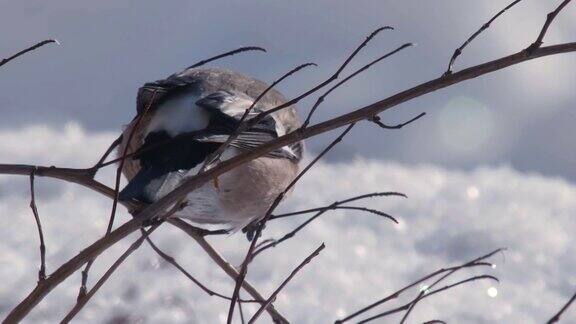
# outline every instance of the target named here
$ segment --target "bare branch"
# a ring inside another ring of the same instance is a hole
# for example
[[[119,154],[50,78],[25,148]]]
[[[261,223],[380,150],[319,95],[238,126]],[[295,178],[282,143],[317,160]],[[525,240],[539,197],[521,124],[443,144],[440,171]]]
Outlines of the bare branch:
[[[492,266],[492,263],[482,262],[485,260],[500,252],[505,250],[501,248],[474,259],[461,265],[440,269],[421,278],[407,285],[395,292],[361,309],[342,319],[336,321],[335,323],[340,324],[348,321],[372,309],[389,301],[398,298],[403,293],[411,288],[439,275],[444,274],[441,278],[437,280],[428,287],[432,288],[443,280],[457,271],[467,268],[471,268],[481,266]]]
[[[47,44],[54,43],[59,44],[58,40],[53,39],[49,39],[40,42],[15,54],[7,58],[1,60],[0,63],[0,67],[17,58],[18,57],[35,50]]]
[[[99,289],[109,278],[112,274],[127,258],[130,255],[141,246],[142,242],[154,231],[169,217],[181,209],[185,205],[179,203],[174,206],[167,212],[158,218],[158,222],[151,226],[149,230],[145,230],[141,228],[142,233],[141,237],[132,244],[114,263],[97,282],[93,288],[90,291],[78,296],[77,301],[73,308],[68,313],[62,321],[62,323],[67,323],[71,321]],[[87,264],[90,264],[96,258],[94,258]]]
[[[92,288],[82,296],[79,296],[75,305],[67,314],[61,322],[62,323],[69,323],[73,319],[92,297],[98,290],[109,278],[120,265],[136,250],[140,247],[145,238],[146,238],[160,225],[158,224],[152,227],[146,231],[134,242],[130,246],[112,265],[105,273],[96,283],[93,288]]]
[[[364,211],[368,213],[386,217],[387,218],[392,219],[395,218],[378,210],[364,207],[352,206],[337,206],[329,205],[329,206],[313,208],[306,210],[277,215],[272,216],[269,220],[284,218],[298,215],[305,214],[327,210],[355,210]]]
[[[403,127],[410,124],[426,115],[426,113],[424,112],[405,122],[395,125],[387,125],[381,122],[381,118],[377,115],[371,118],[370,121],[376,124],[380,127],[384,129],[388,129],[393,130],[404,128]]]
[[[495,15],[486,23],[471,36],[458,48],[454,52],[451,58],[446,71],[443,75],[448,75],[452,73],[452,69],[455,61],[462,53],[463,49],[467,46],[478,36],[484,31],[489,28],[492,23],[500,16],[518,3],[523,0],[516,0],[511,3],[503,9],[501,10]]]
[[[231,297],[226,296],[222,294],[216,292],[208,288],[203,284],[195,278],[188,272],[171,256],[167,254],[158,247],[150,238],[151,237],[146,237],[146,240],[153,250],[159,255],[166,261],[171,264],[183,274],[190,280],[199,287],[210,296],[216,296],[222,298],[226,300],[231,300]],[[239,299],[239,302],[242,303],[246,302],[249,303],[255,302],[260,303],[259,301],[253,300],[243,300]],[[141,229],[143,236],[144,234],[144,229]]]
[[[244,113],[239,121],[239,124],[235,131],[228,138],[223,144],[219,146],[217,150],[212,153],[205,161],[204,165],[198,172],[203,172],[209,164],[218,159],[219,159],[222,154],[229,146],[231,142],[237,138],[240,134],[249,129],[248,124],[244,122],[248,116],[258,102],[271,90],[278,84],[290,76],[306,67],[313,66],[318,66],[314,63],[306,63],[298,66],[294,68],[276,80],[263,91],[252,103],[249,107]]]
[[[138,217],[148,218],[170,205],[176,200],[199,187],[214,178],[246,162],[261,156],[271,151],[296,142],[364,119],[368,119],[381,112],[407,101],[449,86],[523,62],[537,58],[556,54],[576,51],[576,42],[538,48],[532,55],[528,56],[524,51],[502,58],[472,67],[452,74],[448,76],[438,78],[419,85],[367,106],[321,123],[310,126],[305,129],[300,129],[259,146],[255,149],[243,153],[224,161],[217,166],[187,180],[179,187],[142,211]]]
[[[252,254],[255,256],[268,249],[275,247],[281,243],[293,237],[300,231],[308,225],[313,221],[326,212],[330,210],[337,209],[347,209],[364,211],[373,213],[382,216],[391,220],[396,223],[399,223],[393,216],[386,214],[380,211],[366,208],[362,207],[346,206],[328,206],[328,208],[324,208],[319,211],[314,215],[290,232],[278,239],[272,239],[268,242],[259,246],[257,250]]]
[[[121,226],[107,236],[95,242],[59,268],[50,276],[40,284],[9,314],[7,320],[19,321],[53,288],[90,259],[97,256],[105,249],[139,228],[142,222],[158,215],[187,194],[215,177],[232,169],[248,161],[263,155],[273,150],[307,138],[370,118],[390,108],[410,100],[449,86],[517,64],[540,57],[576,51],[576,42],[543,47],[539,46],[488,62],[445,76],[432,80],[396,94],[378,102],[326,121],[291,133],[262,145],[256,149],[239,155],[223,162],[217,166],[184,182],[184,184],[155,203],[144,208],[136,214],[134,219]],[[91,169],[73,169],[43,168],[38,167],[36,175],[52,176],[78,183],[94,189],[99,192],[107,194],[106,187],[97,181],[84,179],[86,175],[91,175]],[[3,169],[9,173],[30,175],[30,166],[0,165],[0,173]],[[564,1],[545,25],[541,34],[544,34],[554,18],[569,1]],[[309,91],[292,101],[290,105],[327,84],[327,83]]]
[[[37,227],[39,235],[40,245],[40,255],[41,263],[40,268],[38,274],[38,278],[39,282],[45,280],[46,276],[45,256],[46,250],[44,241],[44,237],[41,223],[40,219],[35,200],[35,191],[34,186],[35,180],[34,176],[35,172],[34,169],[30,174],[30,190],[31,200],[29,205],[33,213]]]
[[[238,307],[240,315],[241,323],[244,324],[245,324],[245,320],[243,311],[242,304],[240,301],[240,297],[237,302],[238,303]]]
[[[43,282],[38,284],[26,298],[7,315],[5,322],[19,321],[53,289],[91,259],[96,257],[109,247],[130,234],[139,229],[144,219],[133,219],[106,236],[95,242],[64,264],[51,274]],[[0,174],[29,175],[34,169],[37,176],[44,176],[79,184],[113,199],[114,195],[114,190],[99,182],[92,179],[90,169],[76,169],[23,165],[0,164]],[[203,238],[204,233],[199,233],[196,228],[179,219],[169,219],[168,222],[178,227],[193,238],[212,259],[220,267],[234,280],[238,275],[236,269],[220,256],[216,250],[207,242]],[[265,300],[249,282],[244,281],[242,287],[255,299],[263,302]],[[267,310],[276,322],[288,323],[270,304]],[[137,207],[133,202],[120,202],[127,207],[132,210]]]
[[[237,280],[239,273],[236,268],[229,263],[205,240],[203,236],[196,231],[192,226],[180,219],[175,218],[167,220],[173,225],[181,229],[198,243],[215,263],[229,275],[232,279]],[[265,300],[247,280],[243,280],[242,284],[242,288],[258,301],[263,302]],[[279,313],[274,309],[273,305],[268,305],[267,310],[275,323],[288,323],[288,321]]]
[[[418,302],[426,298],[441,292],[455,287],[466,283],[484,279],[488,279],[493,280],[497,282],[499,281],[496,277],[489,275],[479,275],[462,280],[452,284],[447,285],[441,288],[427,292],[421,291],[417,297],[408,303],[404,305],[391,310],[373,316],[358,322],[358,324],[366,323],[376,319],[380,318],[402,311],[406,310],[406,312],[400,323],[403,324],[407,318],[408,315]]]
[[[121,135],[115,140],[114,140],[99,160],[92,168],[94,170],[94,174],[95,174],[97,170],[103,166],[107,158],[120,143],[121,143],[122,139],[122,135]],[[122,160],[120,158],[118,161]]]
[[[256,234],[251,243],[243,262],[242,262],[240,274],[236,281],[234,292],[232,296],[233,300],[230,304],[227,322],[231,323],[234,312],[235,301],[238,297],[240,287],[247,273],[248,264],[250,263],[254,255],[256,244],[267,221],[284,196],[318,161],[345,137],[354,126],[356,124],[351,124],[332,142],[312,161],[305,167],[277,197],[269,208],[264,217],[260,221],[256,231]]]
[[[399,52],[408,47],[414,46],[412,43],[408,43],[402,45],[394,50],[374,60],[352,73],[348,76],[333,86],[318,98],[308,114],[301,128],[306,128],[309,123],[311,118],[320,104],[322,103],[329,94],[356,76],[360,74],[368,69],[375,64]]]
[[[528,47],[527,51],[529,55],[532,55],[536,49],[540,48],[543,43],[544,37],[545,37],[549,27],[557,16],[564,8],[567,5],[572,1],[570,0],[564,0],[555,10],[547,14],[547,18],[535,42]]]
[[[300,214],[304,214],[313,212],[317,212],[317,213],[290,232],[286,234],[279,239],[271,239],[266,242],[262,242],[262,244],[257,246],[257,250],[255,250],[253,254],[254,256],[262,252],[267,249],[275,247],[279,244],[291,238],[317,218],[328,211],[338,209],[360,210],[388,218],[396,223],[398,223],[394,217],[390,215],[377,210],[362,207],[348,206],[340,206],[344,204],[362,199],[381,196],[397,196],[406,197],[404,194],[395,192],[378,192],[376,193],[366,194],[335,202],[330,205],[323,207],[310,209],[302,211],[273,216],[271,219],[276,219]]]
[[[302,262],[293,270],[290,274],[280,285],[270,296],[262,306],[257,311],[250,320],[249,323],[250,324],[255,322],[269,304],[273,302],[278,294],[295,275],[307,264],[315,257],[325,248],[325,244],[323,243],[314,251]]]
[[[126,145],[122,154],[120,162],[116,172],[113,202],[108,224],[105,235],[107,235],[112,231],[118,204],[120,182],[122,175],[122,171],[125,163],[129,145]],[[81,276],[81,284],[77,298],[78,302],[85,297],[87,290],[86,286],[90,269],[96,259],[91,259],[86,265]],[[147,106],[143,112],[137,116],[134,126],[132,127],[126,143],[130,143],[138,126],[153,104],[156,95],[156,91],[155,89]],[[122,136],[121,136],[112,143],[98,164],[99,165],[101,161],[105,160],[106,155],[110,153],[114,147],[120,143]]]
[[[552,318],[547,321],[547,324],[550,324],[558,322],[563,313],[567,310],[576,299],[576,292],[568,301],[559,311],[559,312],[555,314]]]
[[[393,30],[393,28],[389,26],[385,26],[379,28],[375,30],[369,35],[365,39],[346,59],[340,66],[335,73],[328,78],[309,90],[283,104],[261,113],[255,117],[250,120],[248,126],[252,126],[260,121],[266,116],[280,110],[295,104],[304,98],[309,96],[329,84],[340,76],[340,74],[358,53],[379,33],[384,30]]]
[[[115,182],[113,203],[110,217],[106,232],[106,234],[110,233],[113,227],[118,201],[120,181],[122,176],[122,171],[125,163],[129,145],[127,145],[122,153],[121,159],[119,165],[117,169]],[[140,123],[145,116],[148,112],[154,102],[157,92],[158,91],[154,90],[151,96],[151,98],[147,106],[143,112],[136,117],[137,118],[134,125],[131,130],[127,139],[127,143],[130,143],[132,140]]]
[[[225,57],[234,55],[240,53],[250,51],[255,51],[268,52],[263,48],[255,46],[246,46],[248,47],[243,47],[224,53],[205,60],[200,61],[192,65],[185,69],[190,69],[198,67],[204,65],[208,63]]]

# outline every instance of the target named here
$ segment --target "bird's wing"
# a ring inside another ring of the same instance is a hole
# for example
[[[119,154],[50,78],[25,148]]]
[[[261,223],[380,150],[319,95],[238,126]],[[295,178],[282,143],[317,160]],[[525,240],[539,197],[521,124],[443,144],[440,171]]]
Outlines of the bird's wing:
[[[196,102],[196,105],[209,111],[213,117],[210,124],[205,131],[196,136],[197,141],[208,142],[223,143],[227,141],[230,135],[234,133],[240,122],[245,112],[252,104],[254,99],[244,94],[235,93],[226,91],[217,91],[206,96]],[[285,134],[284,126],[272,114],[266,116],[260,121],[246,131],[242,132],[230,142],[230,145],[244,151],[248,151]],[[287,158],[293,160],[300,159],[291,147],[287,146],[268,153],[266,156],[277,158]],[[264,111],[263,107],[257,103],[248,114],[246,120],[253,118]]]

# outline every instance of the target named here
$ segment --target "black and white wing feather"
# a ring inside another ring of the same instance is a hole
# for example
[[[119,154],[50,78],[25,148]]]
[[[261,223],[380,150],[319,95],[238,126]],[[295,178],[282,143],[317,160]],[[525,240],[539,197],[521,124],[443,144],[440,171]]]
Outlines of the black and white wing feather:
[[[204,95],[201,82],[194,78],[173,75],[167,79],[146,84],[140,89],[137,102],[138,112],[153,115],[143,144],[133,157],[140,161],[141,169],[119,195],[120,200],[136,199],[148,202],[154,201],[176,187],[187,173],[205,162],[205,160],[234,134],[244,113],[253,103],[254,99],[244,93],[225,90],[217,91]],[[270,114],[246,131],[241,133],[230,142],[230,146],[242,151],[251,150],[286,133],[285,128],[274,114]],[[273,158],[281,158],[297,161],[301,158],[301,146],[286,147],[269,152],[266,156]],[[257,103],[247,117],[247,121],[266,109]],[[199,122],[200,118],[207,121]],[[194,98],[199,100],[189,101]]]

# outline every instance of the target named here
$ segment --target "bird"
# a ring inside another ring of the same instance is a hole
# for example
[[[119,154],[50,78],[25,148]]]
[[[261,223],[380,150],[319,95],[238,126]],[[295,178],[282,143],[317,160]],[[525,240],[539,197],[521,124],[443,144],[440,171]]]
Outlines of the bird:
[[[139,88],[137,96],[137,115],[124,129],[121,142],[117,150],[118,157],[126,156],[122,172],[129,182],[118,194],[119,201],[135,200],[144,203],[151,204],[163,197],[204,168],[211,168],[219,162],[255,148],[262,144],[298,129],[302,125],[293,105],[269,114],[245,131],[241,133],[226,146],[219,159],[211,160],[214,154],[236,130],[246,110],[254,104],[246,120],[287,102],[281,93],[272,89],[256,100],[268,87],[266,83],[241,73],[221,68],[195,67],[171,75],[165,79],[147,83]],[[187,219],[197,224],[223,224],[232,232],[254,224],[263,217],[274,201],[298,174],[303,157],[304,143],[300,141],[275,150],[239,166],[219,176],[186,195],[184,207],[172,216]]]

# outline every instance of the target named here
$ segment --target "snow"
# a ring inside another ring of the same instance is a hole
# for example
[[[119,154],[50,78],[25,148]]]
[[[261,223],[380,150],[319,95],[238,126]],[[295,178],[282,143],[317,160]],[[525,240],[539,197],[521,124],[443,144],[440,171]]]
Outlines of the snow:
[[[384,218],[355,211],[333,211],[322,216],[285,244],[262,254],[250,265],[248,279],[265,295],[270,294],[298,263],[323,242],[328,247],[295,277],[276,299],[276,308],[294,323],[331,322],[388,294],[423,275],[442,267],[462,263],[499,247],[508,247],[507,251],[491,258],[498,267],[482,269],[483,273],[496,275],[501,281],[500,285],[487,281],[474,282],[426,299],[417,306],[410,317],[410,324],[438,318],[451,323],[540,323],[548,319],[565,303],[576,287],[576,254],[573,249],[573,236],[576,231],[576,186],[561,179],[517,172],[509,167],[480,167],[471,171],[458,171],[426,165],[405,165],[379,160],[356,159],[337,163],[321,163],[303,179],[289,199],[282,204],[282,211],[292,211],[324,205],[353,195],[377,191],[399,191],[408,195],[407,199],[396,197],[375,198],[354,204],[382,210],[400,219],[397,225]],[[118,270],[76,318],[76,323],[225,323],[228,302],[205,294],[144,244]],[[112,201],[79,186],[37,177],[37,202],[46,240],[48,273],[104,234]],[[37,231],[29,206],[28,177],[0,175],[0,315],[4,316],[36,285],[39,260]],[[87,131],[75,122],[60,129],[31,125],[26,127],[0,130],[0,162],[5,163],[33,163],[64,166],[86,166],[95,161],[117,134]],[[152,235],[153,240],[204,284],[218,292],[231,295],[234,284],[185,234],[167,224]],[[53,323],[61,320],[75,300],[81,276],[76,273],[46,297],[25,320],[30,323]],[[249,244],[241,234],[209,239],[227,259],[238,266]],[[91,285],[137,236],[133,235],[116,245],[96,261],[89,280]],[[269,222],[264,237],[277,237],[298,225],[306,215]],[[114,170],[108,169],[99,177],[110,185]],[[121,209],[116,224],[129,220],[128,214]],[[465,271],[452,281],[481,272]],[[564,318],[576,318],[576,310],[570,309]],[[254,304],[243,307],[248,314],[256,310]],[[415,296],[420,288],[416,287],[406,295]],[[263,314],[259,322],[268,323],[270,318]]]

